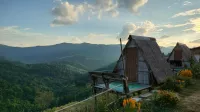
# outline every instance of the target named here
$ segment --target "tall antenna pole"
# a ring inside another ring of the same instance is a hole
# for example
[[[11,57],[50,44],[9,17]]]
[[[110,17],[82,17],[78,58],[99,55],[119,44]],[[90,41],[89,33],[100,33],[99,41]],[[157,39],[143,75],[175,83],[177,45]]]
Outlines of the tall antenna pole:
[[[121,51],[122,61],[123,67],[124,75],[125,77],[125,72],[124,59],[123,55],[122,42],[120,37],[120,43]]]
[[[124,91],[127,97],[128,97],[129,90],[128,85],[127,78],[125,74],[125,71],[124,60],[122,46],[122,42],[120,37],[120,39],[121,53],[122,58],[123,70],[124,76],[123,85]]]

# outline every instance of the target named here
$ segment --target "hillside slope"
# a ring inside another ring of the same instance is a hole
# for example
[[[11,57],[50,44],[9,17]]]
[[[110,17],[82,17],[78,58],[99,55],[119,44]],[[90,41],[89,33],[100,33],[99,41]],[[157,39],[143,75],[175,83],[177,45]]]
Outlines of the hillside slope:
[[[5,60],[0,60],[0,98],[0,110],[3,111],[31,111],[31,112],[44,110],[44,109],[53,107],[65,104],[76,100],[80,100],[90,95],[91,94],[91,90],[87,83],[89,82],[87,71],[85,69],[76,67],[75,65],[69,64],[56,63],[46,64],[25,64],[17,62],[12,62]]]

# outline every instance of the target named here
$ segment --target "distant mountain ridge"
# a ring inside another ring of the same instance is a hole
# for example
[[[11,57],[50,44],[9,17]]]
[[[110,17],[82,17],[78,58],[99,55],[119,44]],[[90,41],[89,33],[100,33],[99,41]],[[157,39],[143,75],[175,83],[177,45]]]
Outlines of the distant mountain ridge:
[[[112,45],[94,44],[84,43],[80,44],[66,43],[61,43],[59,44],[52,45],[46,46],[24,47],[13,47],[4,45],[0,45],[0,56],[4,57],[9,60],[15,61],[19,61],[25,63],[32,64],[39,63],[60,62],[70,62],[77,63],[83,66],[89,70],[99,69],[100,68],[116,61],[117,61],[120,55],[120,45]],[[162,52],[166,53],[165,54],[169,53],[172,49],[172,47],[161,47]]]
[[[174,46],[164,47],[160,46],[161,51],[166,55],[168,54],[173,50]]]
[[[101,45],[85,43],[79,44],[66,43],[63,43],[59,44],[47,46],[43,46],[27,47],[13,47],[2,45],[0,45],[0,56],[2,56],[9,60],[16,61],[20,61],[20,62],[32,64],[37,63],[45,63],[54,62],[56,61],[61,62],[65,61],[78,63],[87,67],[89,68],[87,69],[93,70],[109,64],[117,60],[119,55],[120,55],[120,46],[118,45]]]

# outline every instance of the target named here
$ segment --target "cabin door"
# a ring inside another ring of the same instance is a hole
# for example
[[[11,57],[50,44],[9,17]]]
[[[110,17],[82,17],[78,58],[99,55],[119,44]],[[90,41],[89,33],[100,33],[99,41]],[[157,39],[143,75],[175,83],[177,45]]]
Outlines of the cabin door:
[[[137,48],[126,48],[125,53],[125,61],[126,59],[125,64],[125,75],[128,77],[128,81],[135,82],[137,82],[137,64],[138,60],[137,62],[138,59]]]
[[[174,53],[174,60],[179,61],[182,59],[182,50],[180,49],[176,49]]]

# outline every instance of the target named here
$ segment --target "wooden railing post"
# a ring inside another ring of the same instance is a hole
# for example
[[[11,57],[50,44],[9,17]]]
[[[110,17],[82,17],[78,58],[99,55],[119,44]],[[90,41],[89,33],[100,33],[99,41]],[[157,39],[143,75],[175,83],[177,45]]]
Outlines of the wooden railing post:
[[[127,78],[128,77],[124,76],[123,81],[123,85],[124,93],[127,95],[129,92],[129,90]]]
[[[92,79],[92,82],[93,92],[95,96],[97,93],[97,91],[95,87],[96,85],[97,78],[93,76],[91,75],[93,74],[90,74]],[[94,107],[95,106],[94,108],[95,112],[97,111],[97,100],[96,96],[94,97],[95,103]]]

